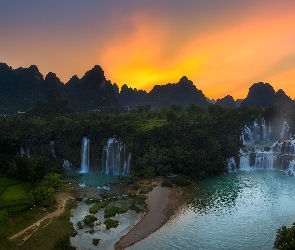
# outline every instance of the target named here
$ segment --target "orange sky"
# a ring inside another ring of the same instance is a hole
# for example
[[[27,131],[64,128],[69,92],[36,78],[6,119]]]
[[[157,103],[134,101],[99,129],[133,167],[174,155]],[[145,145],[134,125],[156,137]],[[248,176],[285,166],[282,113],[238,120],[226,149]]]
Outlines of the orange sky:
[[[35,0],[28,0],[26,6],[19,0],[13,0],[9,3],[0,3],[0,10],[6,10],[0,17],[0,60],[15,68],[36,64],[43,75],[51,71],[56,73],[63,82],[67,82],[72,75],[76,74],[81,77],[96,64],[101,65],[107,78],[120,86],[126,84],[131,87],[149,91],[156,84],[176,83],[184,74],[209,98],[221,98],[228,93],[235,98],[245,98],[249,88],[253,83],[259,81],[268,82],[277,90],[281,88],[294,99],[295,95],[295,56],[295,1],[287,0],[278,1],[270,0],[253,1],[213,0],[191,0],[183,1],[169,0],[157,1],[153,0],[140,2],[133,0],[127,0],[122,3],[113,0],[96,3],[87,0],[83,3],[73,0],[70,6],[67,1],[62,0],[57,4],[49,3],[43,4]]]

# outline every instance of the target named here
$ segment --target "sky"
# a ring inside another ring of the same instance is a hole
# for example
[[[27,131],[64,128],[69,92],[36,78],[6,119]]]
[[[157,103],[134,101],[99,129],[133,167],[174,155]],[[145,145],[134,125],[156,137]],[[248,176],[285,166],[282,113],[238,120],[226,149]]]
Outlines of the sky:
[[[253,83],[262,81],[270,83],[276,91],[282,88],[293,100],[295,96],[295,27],[295,0],[119,0],[10,0],[0,2],[0,62],[6,63],[13,68],[26,67],[35,64],[44,76],[49,72],[54,72],[65,83],[74,75],[81,77],[96,64],[103,68],[106,78],[120,87],[125,83],[130,87],[150,91],[154,85],[177,83],[182,76],[187,76],[209,98],[214,99],[221,98],[228,94],[232,95],[235,99],[246,97],[249,88]]]

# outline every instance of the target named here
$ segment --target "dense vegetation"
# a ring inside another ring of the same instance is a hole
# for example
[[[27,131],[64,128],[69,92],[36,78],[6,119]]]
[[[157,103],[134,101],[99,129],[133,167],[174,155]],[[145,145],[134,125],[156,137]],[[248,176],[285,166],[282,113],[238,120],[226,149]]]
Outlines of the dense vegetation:
[[[274,243],[274,247],[277,249],[286,250],[290,250],[295,249],[295,223],[293,223],[293,225],[289,228],[285,227],[287,226],[282,226],[282,228],[278,229],[277,232],[276,239]]]
[[[286,114],[274,107],[262,108],[251,108],[245,107],[238,109],[224,109],[217,105],[206,107],[191,105],[186,108],[178,105],[173,105],[169,108],[163,107],[157,110],[152,110],[150,105],[139,106],[136,110],[120,113],[91,112],[87,113],[75,113],[68,109],[66,103],[62,106],[63,102],[59,95],[50,94],[47,103],[37,103],[33,109],[22,115],[0,118],[0,173],[23,181],[38,182],[48,173],[63,173],[63,159],[67,159],[75,165],[80,166],[80,152],[82,136],[87,136],[91,142],[90,153],[91,163],[100,164],[104,145],[109,138],[114,136],[125,143],[132,156],[132,163],[133,175],[149,177],[157,175],[164,175],[170,173],[182,173],[197,178],[202,178],[222,172],[226,169],[225,162],[228,157],[236,155],[241,145],[240,136],[242,127],[246,124],[253,124],[254,118],[263,117],[271,122],[273,133],[277,133],[281,126],[282,120],[287,117],[292,130],[294,130],[292,125],[295,117],[292,113]]]

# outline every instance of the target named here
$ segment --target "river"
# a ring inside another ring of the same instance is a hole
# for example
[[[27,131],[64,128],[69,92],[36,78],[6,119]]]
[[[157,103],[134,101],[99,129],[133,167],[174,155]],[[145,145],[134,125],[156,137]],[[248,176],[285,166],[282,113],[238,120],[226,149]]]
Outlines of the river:
[[[286,175],[284,171],[274,170],[263,170],[244,171],[238,171],[207,179],[197,184],[189,193],[188,205],[182,209],[180,213],[172,219],[160,229],[143,240],[128,249],[134,250],[163,249],[225,249],[244,250],[254,249],[267,250],[272,249],[276,234],[276,230],[283,225],[290,226],[295,220],[295,178]]]

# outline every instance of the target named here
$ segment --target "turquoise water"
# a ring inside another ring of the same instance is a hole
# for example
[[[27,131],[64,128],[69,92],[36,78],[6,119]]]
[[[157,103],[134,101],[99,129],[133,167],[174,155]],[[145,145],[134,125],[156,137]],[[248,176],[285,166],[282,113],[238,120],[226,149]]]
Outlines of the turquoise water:
[[[160,229],[145,239],[129,248],[134,250],[142,249],[146,250],[153,249],[223,249],[244,250],[258,249],[262,250],[267,249],[272,249],[276,234],[276,230],[283,225],[290,226],[295,220],[295,178],[287,176],[284,172],[265,170],[259,170],[245,172],[239,171],[234,173],[230,173],[203,181],[191,190],[188,206],[182,210],[180,214],[171,220]]]

